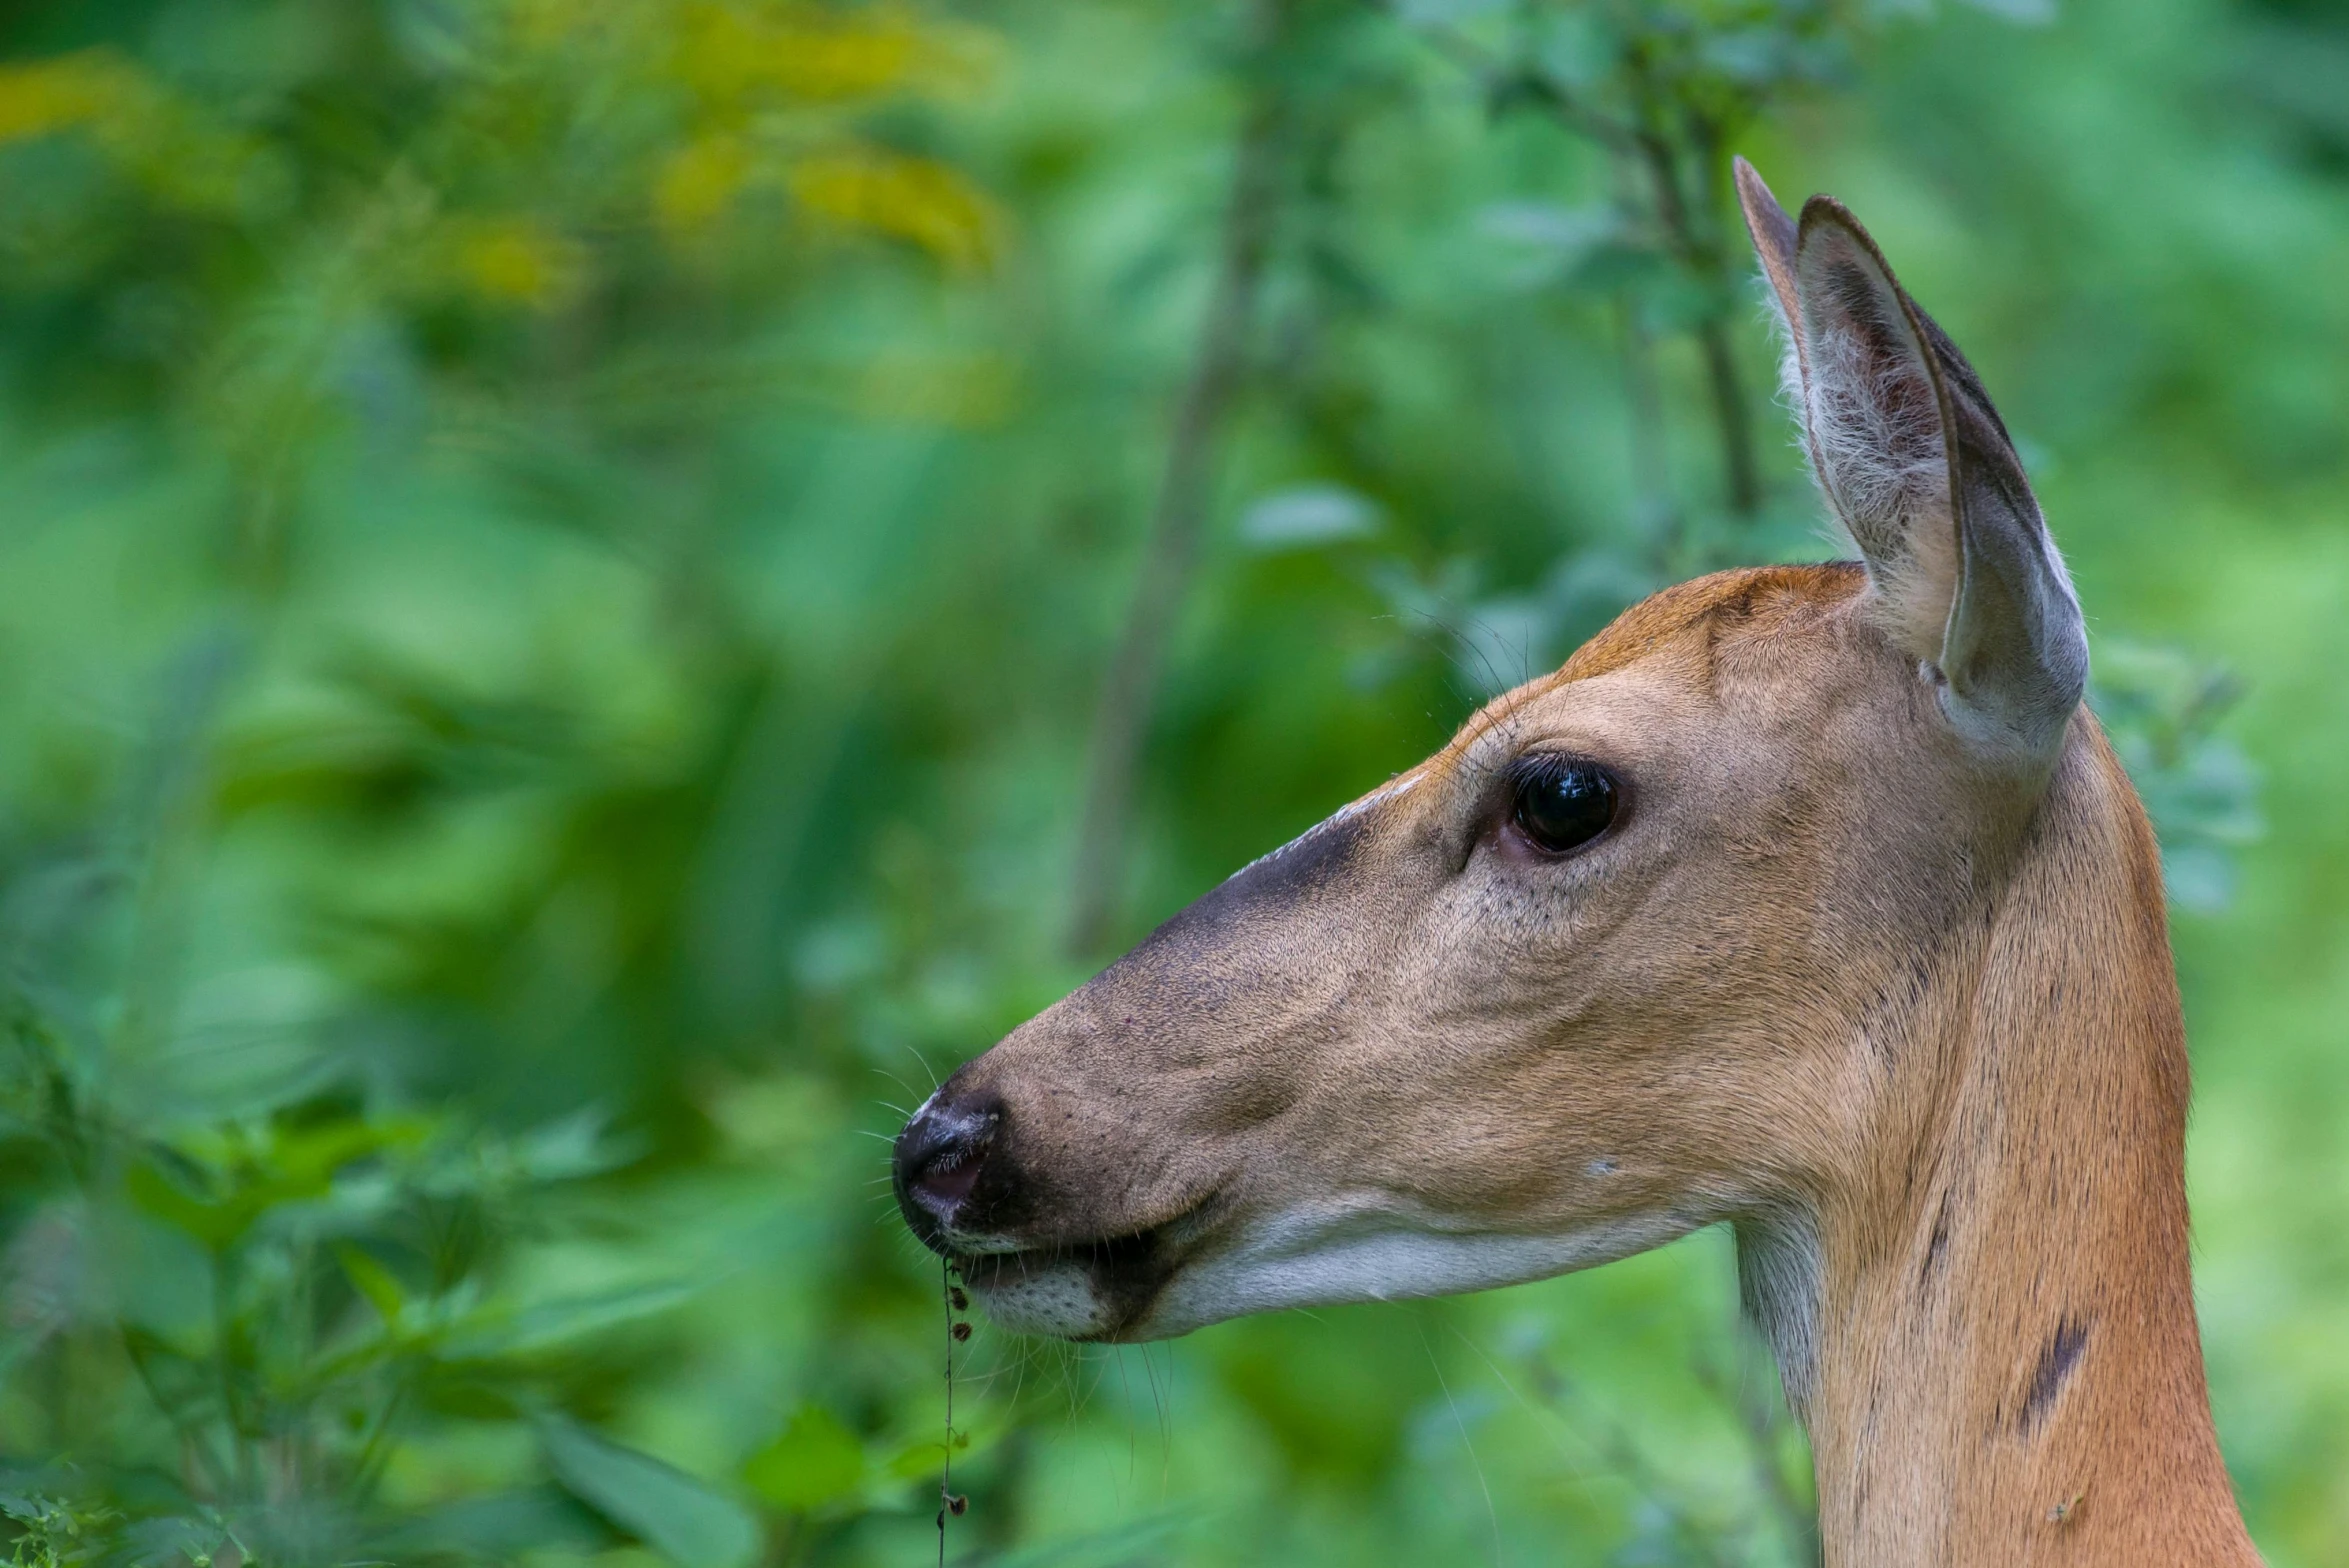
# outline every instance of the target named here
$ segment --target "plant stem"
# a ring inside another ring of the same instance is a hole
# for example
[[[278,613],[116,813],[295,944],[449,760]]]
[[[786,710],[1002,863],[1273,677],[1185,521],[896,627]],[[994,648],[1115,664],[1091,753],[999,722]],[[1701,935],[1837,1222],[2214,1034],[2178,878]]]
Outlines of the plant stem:
[[[1669,87],[1658,82],[1641,51],[1631,50],[1623,66],[1636,113],[1630,121],[1599,113],[1539,67],[1510,71],[1488,51],[1449,27],[1431,27],[1421,31],[1445,54],[1478,76],[1489,93],[1536,105],[1571,130],[1605,147],[1619,168],[1644,168],[1651,185],[1656,218],[1672,254],[1716,300],[1692,330],[1706,377],[1729,511],[1745,520],[1759,515],[1763,489],[1752,421],[1726,310],[1717,302],[1733,298],[1738,279],[1716,219],[1725,202],[1726,127],[1711,115],[1675,104]],[[1683,191],[1683,161],[1694,164],[1704,199],[1692,205]]]
[[[1735,515],[1750,520],[1760,511],[1761,490],[1749,409],[1726,323],[1717,316],[1700,325],[1696,334],[1705,365],[1725,474],[1728,506]]]
[[[1167,644],[1193,576],[1219,437],[1228,404],[1242,381],[1249,330],[1276,214],[1282,103],[1270,70],[1259,70],[1235,150],[1231,192],[1223,223],[1216,278],[1176,418],[1133,599],[1097,708],[1090,774],[1078,844],[1067,946],[1073,956],[1091,956],[1104,945],[1115,915],[1140,752],[1148,737]],[[1264,0],[1256,9],[1259,66],[1278,42],[1281,0]]]
[[[245,1425],[239,1413],[234,1360],[236,1339],[232,1299],[231,1266],[226,1246],[216,1246],[211,1253],[211,1298],[214,1334],[214,1355],[218,1397],[221,1401],[223,1430],[230,1449],[230,1478],[237,1488],[239,1502],[255,1497],[254,1456],[246,1441]]]
[[[1724,311],[1710,307],[1693,330],[1708,383],[1729,511],[1749,520],[1760,511],[1761,486],[1750,413]],[[1710,220],[1701,221],[1682,190],[1680,173],[1683,150],[1661,132],[1643,128],[1636,141],[1650,175],[1658,218],[1674,254],[1709,292],[1727,296],[1735,284]],[[1721,160],[1720,135],[1708,122],[1699,122],[1689,137],[1693,160],[1702,169]]]

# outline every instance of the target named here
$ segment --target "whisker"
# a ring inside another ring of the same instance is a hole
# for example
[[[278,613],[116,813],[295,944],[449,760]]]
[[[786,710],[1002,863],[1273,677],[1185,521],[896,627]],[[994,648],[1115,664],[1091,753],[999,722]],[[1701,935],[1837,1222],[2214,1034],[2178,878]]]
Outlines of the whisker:
[[[1502,1536],[1488,1478],[1459,1410],[1440,1363],[1426,1335],[1424,1317],[1415,1320],[1422,1343],[1451,1413],[1465,1449],[1468,1453],[1482,1493],[1492,1533],[1493,1558],[1496,1568],[1502,1563]]]
[[[884,1077],[908,1094],[918,1096],[918,1092],[913,1085],[887,1069],[875,1066],[867,1069],[870,1073]],[[900,1110],[900,1114],[907,1114],[892,1104],[891,1109]]]
[[[1133,1418],[1131,1391],[1126,1369],[1125,1346],[1117,1345],[1114,1357],[1117,1366],[1123,1400],[1126,1407],[1126,1427],[1128,1438],[1128,1465],[1127,1484],[1129,1491],[1133,1488],[1138,1446]]]
[[[909,1041],[900,1041],[901,1048],[912,1057],[931,1083],[931,1091],[934,1095],[943,1085],[930,1061]]]

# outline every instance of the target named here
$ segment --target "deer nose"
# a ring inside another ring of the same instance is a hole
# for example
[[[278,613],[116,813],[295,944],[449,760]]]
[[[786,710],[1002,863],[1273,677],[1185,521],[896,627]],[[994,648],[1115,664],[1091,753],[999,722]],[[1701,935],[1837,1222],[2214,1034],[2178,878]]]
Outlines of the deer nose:
[[[908,1122],[893,1145],[893,1181],[901,1210],[918,1237],[935,1248],[945,1227],[952,1224],[978,1182],[1004,1117],[999,1101],[959,1102],[942,1092],[934,1095]]]

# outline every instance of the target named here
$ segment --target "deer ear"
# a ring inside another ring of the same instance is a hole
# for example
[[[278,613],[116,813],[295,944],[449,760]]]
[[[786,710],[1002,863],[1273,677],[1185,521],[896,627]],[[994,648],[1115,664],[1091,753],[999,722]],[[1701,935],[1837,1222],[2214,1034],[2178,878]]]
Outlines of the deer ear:
[[[1748,231],[1787,332],[1789,351],[1798,364],[1801,350],[1800,311],[1795,274],[1798,230],[1753,166],[1741,156],[1732,159],[1736,188]]]
[[[1868,564],[1872,613],[1903,648],[1938,671],[1945,713],[1969,743],[2020,761],[2052,757],[2085,686],[2089,656],[2078,602],[2005,429],[1973,369],[1938,326],[1907,297],[1862,225],[1831,197],[1813,197],[1792,224],[1751,169],[1740,161],[1737,184],[1764,268],[1785,314],[1791,347],[1789,375],[1817,482]]]

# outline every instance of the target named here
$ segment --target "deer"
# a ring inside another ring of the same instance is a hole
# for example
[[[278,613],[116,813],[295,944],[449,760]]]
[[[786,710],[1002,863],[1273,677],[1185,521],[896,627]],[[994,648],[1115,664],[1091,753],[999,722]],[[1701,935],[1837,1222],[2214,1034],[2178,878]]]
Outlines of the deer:
[[[1270,1309],[1476,1291],[1606,1264],[1717,1223],[1733,1229],[1741,1307],[1767,1345],[1813,1452],[1821,1549],[1828,1568],[2175,1568],[2257,1564],[2216,1440],[2193,1296],[2184,1169],[2188,1060],[2157,845],[2141,802],[2084,699],[2089,655],[2081,606],[2007,431],[1968,360],[1901,287],[1872,237],[1838,200],[1814,195],[1792,219],[1742,157],[1733,178],[1783,343],[1784,380],[1812,477],[1856,559],[1722,570],[1632,605],[1555,670],[1489,702],[1435,754],[1212,889],[1091,980],[955,1071],[897,1135],[892,1180],[903,1218],[1005,1328],[1073,1341],[1149,1341]]]

